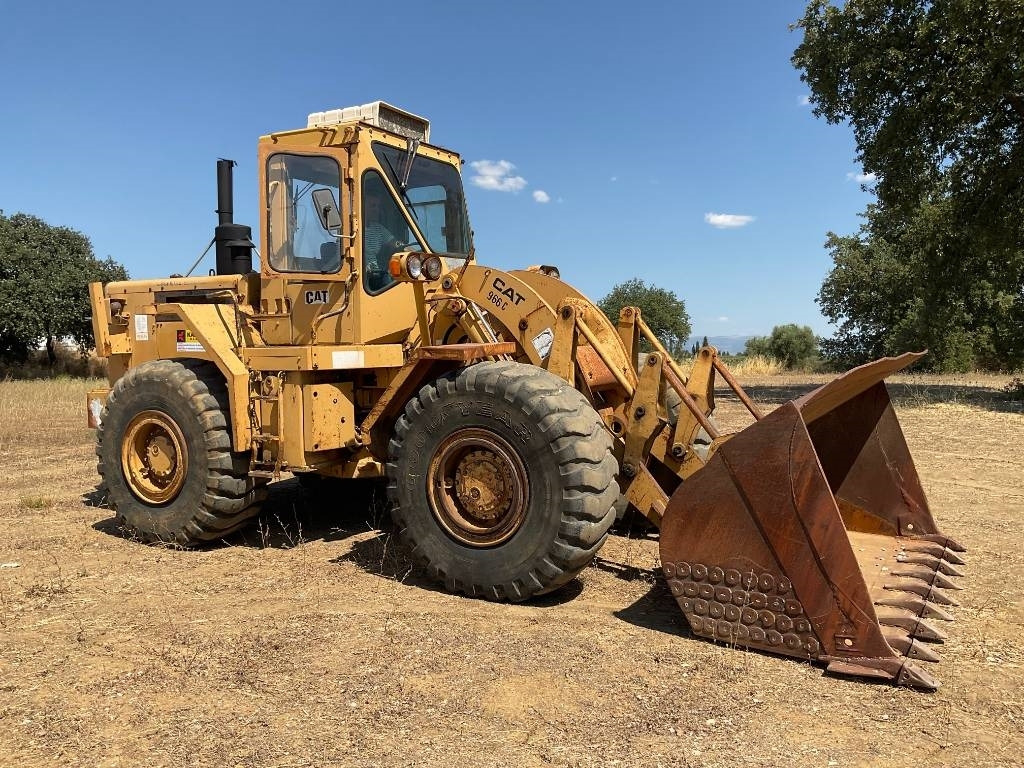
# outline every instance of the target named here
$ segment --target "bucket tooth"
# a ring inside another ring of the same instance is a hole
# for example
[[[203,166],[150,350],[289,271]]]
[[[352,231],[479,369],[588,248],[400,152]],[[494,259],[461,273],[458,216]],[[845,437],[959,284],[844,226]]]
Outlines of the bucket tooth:
[[[910,637],[904,632],[899,629],[883,626],[883,635],[891,647],[908,658],[922,661],[939,662],[941,657],[925,645]]]
[[[897,562],[903,564],[923,565],[934,571],[950,576],[961,577],[965,574],[957,567],[944,559],[923,553],[912,553],[903,552],[896,556]]]
[[[876,611],[878,620],[881,625],[903,629],[912,637],[924,641],[942,643],[946,641],[947,637],[946,633],[919,617],[911,615],[901,610],[886,609]]]
[[[916,533],[918,534],[911,534],[915,539],[932,542],[943,548],[958,552],[966,552],[966,547],[950,537],[938,533],[926,534]]]
[[[965,563],[963,559],[957,555],[953,549],[944,547],[938,544],[924,540],[908,540],[904,542],[904,551],[907,553],[923,553],[931,555],[939,559],[945,560],[949,563],[955,565],[964,565]]]
[[[910,611],[919,617],[951,621],[955,618],[949,613],[937,605],[926,601],[920,597],[910,594],[900,595],[894,593],[881,596],[875,601],[875,605],[902,608]]]
[[[897,684],[913,687],[925,690],[937,690],[941,685],[938,679],[932,675],[920,666],[908,660],[902,667],[897,680]]]
[[[858,677],[877,678],[891,680],[897,684],[930,691],[937,690],[941,685],[938,679],[912,660],[904,657],[900,659],[836,659],[831,661],[827,668],[827,672]]]
[[[885,583],[882,588],[886,590],[909,592],[919,595],[926,600],[943,606],[959,606],[958,602],[928,583],[915,578],[904,578],[891,582]]]
[[[919,579],[938,588],[959,590],[963,588],[936,570],[930,569],[926,566],[918,566],[906,565],[892,571],[894,576]]]

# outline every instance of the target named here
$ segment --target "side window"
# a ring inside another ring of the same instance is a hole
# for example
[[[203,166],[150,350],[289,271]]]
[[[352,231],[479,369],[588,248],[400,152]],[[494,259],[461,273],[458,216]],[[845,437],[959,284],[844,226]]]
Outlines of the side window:
[[[295,272],[334,273],[340,269],[341,261],[340,243],[336,235],[324,227],[314,199],[314,191],[322,198],[325,190],[331,191],[336,210],[339,203],[340,169],[336,161],[329,157],[314,157],[276,153],[268,159],[267,177],[268,181],[267,199],[269,223],[269,263],[276,271]]]
[[[369,294],[381,293],[395,282],[388,270],[389,258],[396,252],[402,250],[422,250],[409,229],[398,206],[388,191],[380,175],[375,171],[369,171],[363,175],[362,190],[362,214],[361,218],[364,286]]]

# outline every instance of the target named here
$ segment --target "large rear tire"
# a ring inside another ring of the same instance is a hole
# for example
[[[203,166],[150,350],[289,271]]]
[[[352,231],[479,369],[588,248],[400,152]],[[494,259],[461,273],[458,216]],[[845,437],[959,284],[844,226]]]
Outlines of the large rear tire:
[[[514,362],[482,362],[452,373],[424,386],[410,401],[395,426],[387,469],[393,517],[401,536],[430,574],[450,591],[495,600],[520,601],[555,590],[572,580],[590,561],[603,544],[614,517],[613,504],[619,492],[615,477],[618,467],[612,452],[612,440],[599,416],[579,392],[543,369]]]
[[[116,382],[107,400],[96,436],[102,487],[118,520],[146,542],[167,542],[189,547],[220,538],[244,525],[256,513],[265,493],[264,485],[248,476],[249,460],[247,453],[232,453],[227,416],[227,393],[216,369],[209,363],[161,360],[144,363],[130,370]]]

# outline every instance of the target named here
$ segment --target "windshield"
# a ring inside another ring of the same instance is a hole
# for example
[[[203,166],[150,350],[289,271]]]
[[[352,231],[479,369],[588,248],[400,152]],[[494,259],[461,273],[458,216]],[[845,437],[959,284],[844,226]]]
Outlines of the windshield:
[[[469,254],[471,246],[471,240],[461,179],[458,170],[449,164],[418,155],[414,159],[404,195],[404,202],[411,216],[425,236],[432,251],[456,254]],[[407,161],[407,153],[401,148],[376,143],[372,146],[377,159],[396,188],[400,188],[400,179]]]

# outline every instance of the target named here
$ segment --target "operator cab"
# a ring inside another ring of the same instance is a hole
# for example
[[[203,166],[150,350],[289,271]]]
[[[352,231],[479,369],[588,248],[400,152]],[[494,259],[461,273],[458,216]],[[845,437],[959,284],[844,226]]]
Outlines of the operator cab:
[[[416,251],[441,255],[450,270],[472,258],[473,247],[457,154],[429,144],[429,121],[381,102],[309,115],[307,127],[260,138],[260,172],[264,214],[262,224],[266,255],[262,269],[264,313],[290,312],[293,331],[284,331],[281,323],[267,325],[278,343],[368,343],[392,339],[407,331],[416,309],[410,285],[395,281],[388,267],[394,253]],[[311,337],[307,320],[340,310]],[[302,307],[308,295],[321,305],[310,311]]]

